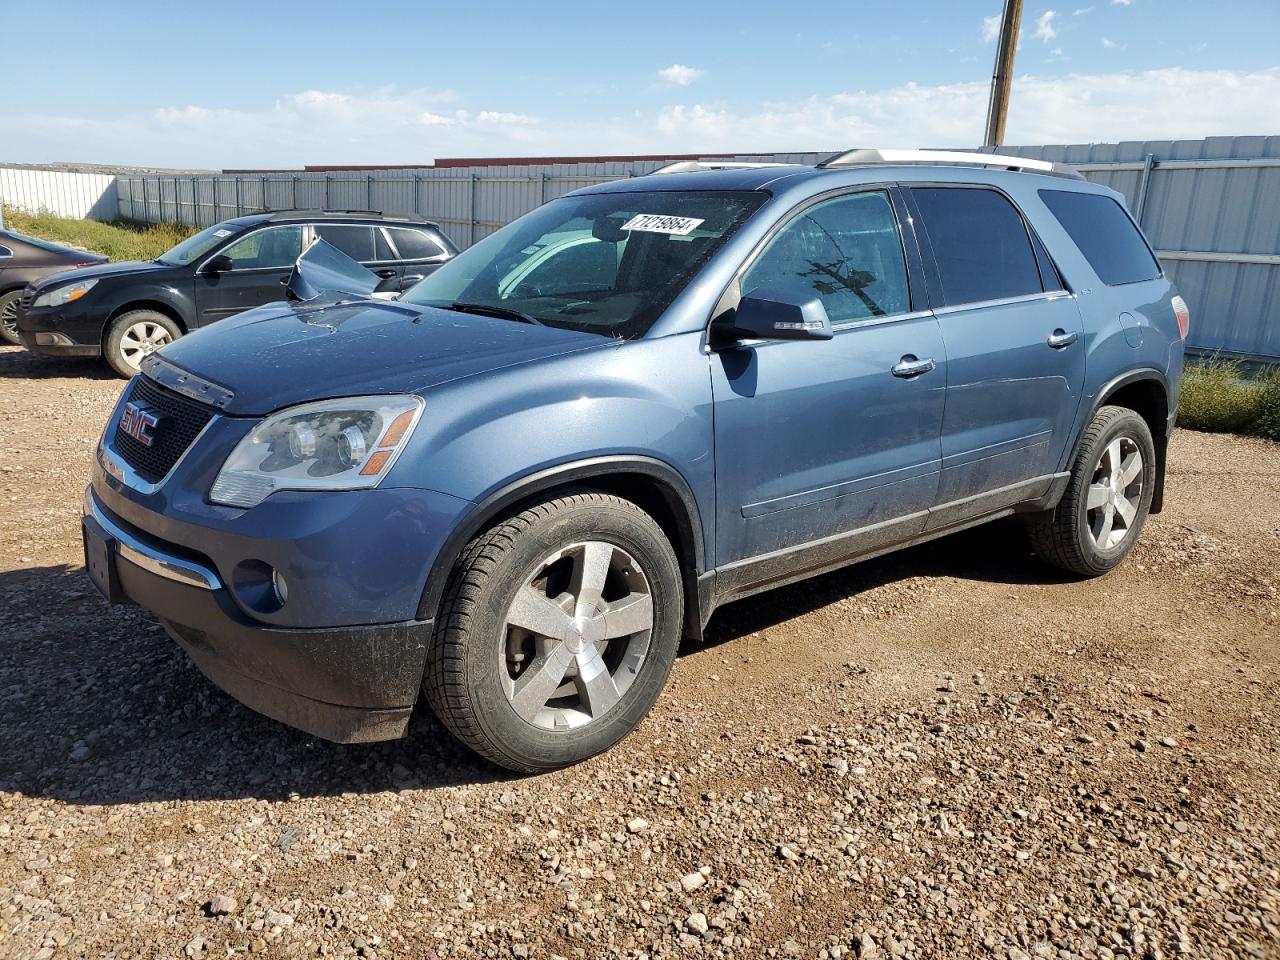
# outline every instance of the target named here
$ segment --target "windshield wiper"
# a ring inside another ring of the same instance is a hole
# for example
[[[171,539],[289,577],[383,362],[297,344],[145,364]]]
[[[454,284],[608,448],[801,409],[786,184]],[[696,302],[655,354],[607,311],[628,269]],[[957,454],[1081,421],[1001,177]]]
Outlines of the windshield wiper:
[[[455,311],[518,321],[535,325],[543,325],[541,321],[526,313],[506,307],[475,303],[455,302],[447,308]]]

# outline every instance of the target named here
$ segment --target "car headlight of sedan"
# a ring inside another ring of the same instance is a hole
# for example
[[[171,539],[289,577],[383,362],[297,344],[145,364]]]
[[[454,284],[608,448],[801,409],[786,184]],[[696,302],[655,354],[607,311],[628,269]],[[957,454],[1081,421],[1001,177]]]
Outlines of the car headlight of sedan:
[[[79,299],[85,295],[97,283],[97,279],[88,279],[78,282],[62,285],[41,294],[35,300],[32,307],[52,307],[61,306]]]
[[[277,490],[350,490],[376,487],[387,474],[414,431],[425,403],[417,396],[397,395],[347,398],[310,403],[286,409],[265,419],[240,441],[222,467],[209,493],[212,502],[231,506],[252,508]]]

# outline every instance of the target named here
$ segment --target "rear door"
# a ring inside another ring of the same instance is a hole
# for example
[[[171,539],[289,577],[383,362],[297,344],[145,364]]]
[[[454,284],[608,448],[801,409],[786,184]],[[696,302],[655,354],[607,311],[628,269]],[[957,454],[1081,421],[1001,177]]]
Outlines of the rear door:
[[[821,198],[798,209],[773,235],[736,282],[740,294],[767,287],[820,297],[834,326],[834,338],[827,341],[753,341],[716,352],[712,358],[717,496],[717,555],[730,589],[745,589],[771,578],[770,567],[791,575],[879,545],[905,540],[922,530],[937,488],[947,363],[937,320],[922,307],[909,281],[908,260],[919,267],[913,240],[902,232],[891,189],[878,187]]]
[[[907,191],[917,212],[918,233],[948,360],[946,407],[941,440],[941,473],[935,515],[930,518],[931,529],[1038,495],[1046,490],[1069,436],[1083,387],[1085,354],[1082,319],[1075,297],[1066,291],[1044,247],[1010,198],[992,186],[916,185]]]
[[[202,263],[195,276],[195,295],[199,325],[204,325],[266,303],[285,300],[285,286],[302,248],[302,224],[281,224],[254,230],[216,253],[229,257],[233,264],[230,270],[211,275],[204,272]]]
[[[382,230],[391,242],[400,272],[400,283],[398,289],[407,289],[429,275],[450,259],[449,252],[425,230],[413,227],[386,226]]]

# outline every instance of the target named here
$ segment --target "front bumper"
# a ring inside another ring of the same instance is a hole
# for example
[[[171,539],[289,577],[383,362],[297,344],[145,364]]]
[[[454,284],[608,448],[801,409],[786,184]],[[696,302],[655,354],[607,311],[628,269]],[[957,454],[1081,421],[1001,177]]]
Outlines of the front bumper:
[[[209,680],[257,712],[322,738],[344,743],[392,739],[404,735],[421,683],[432,626],[431,620],[320,629],[279,628],[253,621],[240,611],[215,569],[188,554],[174,550],[109,513],[91,488],[86,490],[84,508],[86,567],[110,601],[135,603],[154,613]]]
[[[102,318],[95,312],[86,311],[77,301],[68,307],[48,307],[19,309],[16,319],[19,336],[28,350],[39,355],[62,357],[74,356],[100,357],[102,353],[101,341],[103,330]]]

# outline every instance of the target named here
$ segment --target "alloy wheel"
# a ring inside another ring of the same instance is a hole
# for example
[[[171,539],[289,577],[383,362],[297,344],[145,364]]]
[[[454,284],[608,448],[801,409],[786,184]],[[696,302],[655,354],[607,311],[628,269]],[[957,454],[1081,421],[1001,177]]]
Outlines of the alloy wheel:
[[[1140,448],[1133,438],[1123,435],[1113,439],[1103,451],[1088,490],[1086,503],[1087,521],[1091,535],[1100,550],[1109,550],[1116,548],[1129,536],[1138,517],[1142,497],[1144,465]]]
[[[509,605],[504,618],[498,652],[500,675],[505,693],[515,712],[530,725],[551,730],[566,730],[593,722],[614,708],[633,683],[648,653],[655,616],[648,578],[635,559],[623,548],[601,541],[588,541],[561,548],[537,563]]]
[[[172,341],[171,333],[161,324],[152,321],[142,320],[125,329],[120,341],[120,353],[127,364],[134,369],[139,369],[143,358]]]
[[[0,326],[3,330],[5,337],[13,342],[18,342],[17,311],[18,300],[14,298],[5,303],[0,309]]]

